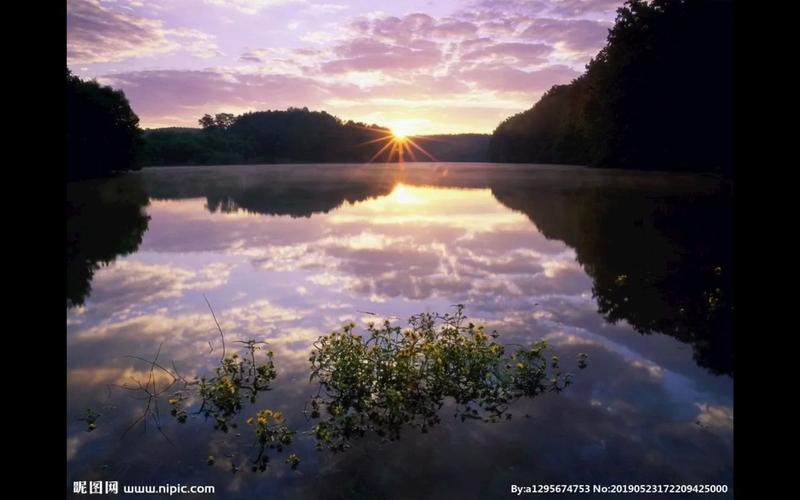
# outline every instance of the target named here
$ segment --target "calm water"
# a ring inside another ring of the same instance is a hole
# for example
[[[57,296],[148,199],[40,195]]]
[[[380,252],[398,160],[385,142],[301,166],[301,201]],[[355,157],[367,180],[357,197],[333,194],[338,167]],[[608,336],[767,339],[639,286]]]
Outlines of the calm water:
[[[217,498],[500,498],[510,495],[510,484],[557,484],[672,483],[727,484],[732,490],[733,376],[731,340],[730,187],[712,177],[614,172],[561,167],[480,164],[255,166],[152,169],[110,180],[69,186],[67,343],[68,349],[67,460],[70,492],[73,480],[116,480],[123,484],[216,485]],[[472,320],[499,330],[503,342],[525,344],[545,338],[570,370],[577,352],[589,353],[589,367],[576,373],[568,390],[513,404],[514,419],[494,424],[446,419],[425,435],[411,430],[393,444],[366,437],[344,453],[318,452],[302,409],[317,387],[308,383],[308,358],[312,341],[351,320],[359,324],[381,317],[402,319],[422,311],[444,312],[461,302]],[[278,377],[255,406],[282,409],[291,427],[301,431],[292,445],[275,459],[266,472],[252,472],[247,463],[257,454],[246,418],[256,412],[246,405],[237,428],[223,434],[197,416],[182,425],[169,418],[167,402],[161,402],[163,436],[152,423],[133,425],[146,403],[138,393],[117,387],[147,380],[149,365],[128,355],[152,359],[162,343],[159,359],[186,374],[209,375],[221,353],[220,338],[203,296],[211,302],[230,346],[235,339],[263,338],[274,351]],[[92,433],[81,420],[88,407],[101,414]],[[291,451],[302,457],[298,471],[292,471],[282,460]]]

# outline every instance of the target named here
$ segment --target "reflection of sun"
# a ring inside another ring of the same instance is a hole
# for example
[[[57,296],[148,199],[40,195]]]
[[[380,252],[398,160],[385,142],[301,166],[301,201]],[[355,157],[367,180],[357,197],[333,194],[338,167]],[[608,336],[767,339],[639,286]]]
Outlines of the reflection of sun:
[[[385,143],[367,162],[373,162],[385,153],[386,155],[385,161],[390,163],[393,159],[399,162],[405,162],[407,156],[411,161],[418,161],[415,151],[420,152],[432,160],[437,161],[434,157],[407,134],[409,132],[406,127],[398,126],[392,130],[373,128],[369,129],[378,132],[384,135],[376,139],[368,141],[362,144]],[[417,140],[421,137],[415,137]]]
[[[395,203],[407,205],[412,204],[418,204],[423,203],[423,199],[411,189],[402,184],[398,184],[389,195],[389,199]]]

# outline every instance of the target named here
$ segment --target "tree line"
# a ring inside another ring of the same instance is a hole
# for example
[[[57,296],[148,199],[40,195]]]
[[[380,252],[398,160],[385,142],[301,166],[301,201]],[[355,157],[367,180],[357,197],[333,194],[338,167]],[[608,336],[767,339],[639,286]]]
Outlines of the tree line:
[[[553,86],[531,109],[507,118],[494,130],[489,149],[490,160],[497,162],[562,163],[615,168],[731,172],[732,44],[732,2],[725,0],[629,0],[617,12],[615,24],[608,34],[606,46],[588,63],[585,73],[568,84]]]
[[[392,138],[391,129],[353,121],[344,121],[324,111],[310,111],[306,108],[290,108],[284,111],[273,110],[245,113],[238,116],[229,113],[207,114],[198,120],[202,128],[165,128],[144,131],[143,166],[249,164],[265,163],[338,162],[399,161],[399,155],[390,153],[389,148],[378,153]],[[415,158],[420,161],[487,161],[489,134],[454,134],[412,137],[429,155],[414,149]]]
[[[203,165],[249,163],[334,162],[367,162],[380,148],[379,139],[392,135],[388,128],[351,121],[344,121],[324,111],[310,111],[306,108],[290,108],[284,111],[275,110],[251,112],[236,116],[228,113],[220,113],[213,116],[207,114],[198,120],[202,129],[185,129],[175,128],[146,131],[141,161],[143,165]]]

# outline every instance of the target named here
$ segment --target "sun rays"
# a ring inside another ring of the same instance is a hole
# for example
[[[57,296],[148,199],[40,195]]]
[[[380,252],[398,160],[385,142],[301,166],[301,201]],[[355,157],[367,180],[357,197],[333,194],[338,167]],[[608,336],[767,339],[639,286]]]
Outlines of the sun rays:
[[[387,163],[392,162],[419,161],[417,154],[420,153],[432,161],[436,161],[436,158],[416,142],[414,139],[420,140],[425,138],[419,137],[411,138],[404,129],[393,130],[373,128],[368,129],[383,134],[381,137],[362,143],[362,145],[377,144],[383,144],[367,162],[371,163],[377,160],[383,159]]]

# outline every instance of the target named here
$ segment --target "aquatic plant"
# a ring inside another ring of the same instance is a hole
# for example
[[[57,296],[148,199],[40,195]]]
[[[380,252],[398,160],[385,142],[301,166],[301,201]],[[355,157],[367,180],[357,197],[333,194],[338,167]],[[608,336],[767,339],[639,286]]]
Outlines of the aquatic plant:
[[[439,414],[447,399],[455,405],[454,417],[495,422],[501,418],[510,419],[509,405],[515,400],[551,391],[559,392],[571,383],[571,374],[561,372],[559,359],[554,356],[549,363],[545,355],[548,343],[541,341],[526,347],[520,346],[510,354],[506,353],[507,347],[497,342],[498,332],[487,333],[483,327],[466,321],[463,305],[458,305],[455,312],[442,315],[426,313],[410,317],[408,329],[394,326],[388,320],[379,325],[369,322],[364,336],[356,334],[353,322],[319,339],[313,345],[310,380],[319,382],[319,392],[310,402],[309,416],[320,421],[312,428],[318,447],[340,451],[348,447],[351,439],[363,436],[370,432],[389,440],[399,440],[403,428],[410,427],[424,432],[441,421]],[[586,354],[579,356],[579,368],[586,367]]]
[[[268,449],[276,449],[279,453],[286,446],[292,443],[295,432],[291,431],[284,422],[284,418],[281,412],[266,409],[258,412],[255,418],[251,417],[247,420],[248,425],[253,425],[255,429],[255,433],[260,447],[258,456],[254,461],[253,470],[258,470],[262,471],[266,469],[269,459],[265,452]],[[292,454],[287,459],[287,463],[291,463],[292,469],[296,469],[299,459],[296,454]]]
[[[161,345],[152,361],[135,355],[129,357],[150,364],[149,375],[145,382],[134,378],[135,385],[121,385],[117,387],[144,394],[145,406],[140,416],[125,432],[140,422],[146,423],[151,419],[160,433],[171,443],[163,431],[158,402],[164,395],[169,394],[170,415],[180,424],[185,424],[190,416],[201,416],[214,422],[214,429],[226,432],[238,426],[233,420],[242,412],[246,403],[255,404],[259,393],[270,390],[270,383],[278,376],[273,361],[274,354],[270,349],[262,356],[266,343],[255,339],[233,342],[243,346],[240,353],[227,354],[224,334],[210,304],[206,300],[221,337],[222,354],[213,376],[198,376],[188,378],[180,373],[173,361],[170,369],[159,363]],[[246,421],[249,425],[255,423],[254,437],[259,449],[258,455],[253,461],[253,470],[265,470],[268,462],[266,449],[275,449],[279,452],[292,442],[295,433],[287,427],[280,412],[264,409]],[[165,373],[170,381],[157,388],[155,370]],[[214,456],[208,456],[208,464],[213,465],[215,461]],[[95,426],[92,420],[89,427]]]
[[[454,313],[439,314],[425,313],[410,317],[407,328],[393,325],[388,319],[381,324],[369,323],[363,335],[357,334],[353,323],[320,338],[314,343],[310,359],[310,381],[319,383],[319,390],[305,410],[317,422],[309,432],[316,438],[318,448],[339,451],[349,448],[351,440],[372,433],[387,440],[399,440],[403,428],[414,428],[424,433],[441,421],[441,410],[449,400],[454,409],[453,418],[481,420],[489,423],[512,418],[509,407],[516,399],[535,397],[546,392],[559,392],[571,384],[572,373],[562,371],[559,356],[547,357],[548,345],[543,340],[527,346],[498,343],[498,333],[467,321],[463,305],[457,305]],[[185,424],[190,416],[201,416],[214,422],[214,428],[225,433],[237,426],[233,420],[249,404],[254,406],[260,393],[269,390],[277,375],[271,350],[265,350],[265,342],[252,340],[234,342],[243,345],[241,352],[228,355],[224,348],[224,334],[217,324],[223,343],[222,357],[212,376],[188,378],[179,373],[173,361],[171,369],[159,364],[160,346],[154,360],[130,356],[150,364],[149,378],[127,389],[146,393],[146,408],[136,423],[152,419],[162,434],[157,402],[163,395],[169,394],[170,413],[178,423]],[[252,470],[265,471],[270,459],[267,451],[273,449],[279,452],[292,443],[297,432],[288,427],[281,411],[262,409],[245,421],[253,429],[258,455],[252,462]],[[156,387],[155,369],[166,373],[172,380],[161,388]],[[294,471],[301,461],[294,452],[285,461]],[[588,355],[579,353],[578,368],[586,368]],[[86,419],[92,431],[97,416],[90,410]],[[209,466],[215,463],[214,456],[208,456]]]
[[[97,427],[96,423],[100,416],[101,415],[90,408],[87,407],[86,416],[76,419],[79,421],[84,421],[87,425],[87,432],[93,432]]]

